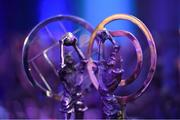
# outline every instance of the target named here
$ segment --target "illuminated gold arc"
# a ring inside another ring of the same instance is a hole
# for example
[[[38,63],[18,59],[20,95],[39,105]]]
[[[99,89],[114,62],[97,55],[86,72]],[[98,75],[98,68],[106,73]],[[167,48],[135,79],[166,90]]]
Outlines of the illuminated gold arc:
[[[141,29],[145,36],[147,40],[150,51],[150,57],[151,57],[150,61],[150,65],[149,72],[146,79],[145,80],[142,87],[135,92],[130,94],[131,95],[123,96],[116,96],[118,100],[119,103],[126,103],[136,99],[137,98],[142,95],[149,85],[153,77],[155,70],[156,66],[157,56],[155,44],[152,36],[148,29],[143,22],[142,22],[137,18],[133,16],[124,14],[115,14],[103,20],[96,28],[92,34],[90,38],[90,39],[87,51],[87,57],[90,61],[91,59],[92,52],[94,41],[95,41],[96,33],[101,30],[103,30],[105,25],[113,21],[118,20],[126,20],[130,21],[136,25]],[[95,87],[98,88],[98,82],[96,81],[93,82],[96,83]]]
[[[147,40],[151,40],[153,39],[151,35],[151,34],[147,28],[144,24],[143,22],[142,22],[138,19],[136,17],[124,14],[117,14],[113,15],[103,20],[96,28],[92,34],[89,42],[88,50],[87,54],[88,52],[88,58],[92,57],[91,56],[93,44],[96,36],[97,31],[102,30],[103,30],[104,26],[108,23],[113,21],[121,19],[122,20],[128,20],[132,22],[138,26],[143,32],[145,35],[147,39]]]

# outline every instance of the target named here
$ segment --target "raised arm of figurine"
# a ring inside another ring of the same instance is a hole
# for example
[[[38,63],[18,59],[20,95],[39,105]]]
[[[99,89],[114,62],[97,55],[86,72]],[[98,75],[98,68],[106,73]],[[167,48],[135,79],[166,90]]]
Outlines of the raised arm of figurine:
[[[87,108],[84,104],[82,100],[82,95],[81,84],[83,81],[82,74],[84,71],[86,63],[84,63],[85,59],[84,55],[78,47],[77,44],[77,38],[71,33],[69,32],[59,41],[61,50],[60,49],[61,57],[61,68],[59,72],[60,79],[62,82],[64,87],[64,91],[63,98],[61,102],[61,108],[60,110],[65,113],[65,117],[66,119],[70,119],[71,115],[71,113],[75,112],[75,118],[78,119],[82,119],[83,117],[84,111],[88,109]],[[64,56],[64,46],[70,46],[74,48],[79,57],[81,62],[79,63],[81,64],[77,65],[76,64],[71,55],[67,54],[69,55]]]

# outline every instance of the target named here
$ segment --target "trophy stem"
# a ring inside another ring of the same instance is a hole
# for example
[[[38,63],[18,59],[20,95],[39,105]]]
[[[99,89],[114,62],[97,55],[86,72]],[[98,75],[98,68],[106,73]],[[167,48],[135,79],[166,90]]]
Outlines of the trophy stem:
[[[80,111],[75,111],[75,119],[83,119],[84,117],[84,112]]]
[[[65,113],[65,118],[63,119],[67,120],[70,120],[71,116],[71,113]]]
[[[121,108],[119,112],[119,118],[117,119],[122,120],[123,120],[127,119],[126,112],[126,104],[121,104]]]

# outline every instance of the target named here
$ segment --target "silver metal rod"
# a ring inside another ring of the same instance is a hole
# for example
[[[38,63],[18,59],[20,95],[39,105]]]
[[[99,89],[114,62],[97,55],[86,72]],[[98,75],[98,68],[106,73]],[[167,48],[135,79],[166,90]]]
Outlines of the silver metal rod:
[[[59,44],[57,41],[56,43],[55,43],[44,50],[36,55],[36,56],[31,58],[28,62],[31,62],[43,54],[43,52],[46,52],[53,48]]]
[[[61,29],[62,27],[63,32],[66,33],[67,33],[67,31],[63,24],[60,22],[58,22],[58,23],[60,27]]]
[[[38,83],[33,76],[32,76],[35,81],[35,84],[41,89],[45,92],[48,91]],[[30,70],[31,75],[32,73],[32,72],[31,68],[29,68]]]
[[[73,34],[74,34],[74,35],[80,31],[81,31],[81,28],[79,28],[75,30],[71,33]]]
[[[49,85],[44,77],[34,62],[33,60],[32,63],[32,64],[35,69],[42,80],[46,86],[49,91],[52,91]]]
[[[56,40],[52,33],[48,28],[46,25],[45,29],[51,39],[56,42]]]
[[[64,41],[63,40],[59,42],[60,44],[60,49],[61,59],[60,57],[61,61],[61,68],[64,68],[65,67],[64,58]]]
[[[44,57],[49,64],[53,70],[56,76],[58,77],[58,74],[53,63],[51,61],[47,55],[47,51],[44,51],[43,54]]]

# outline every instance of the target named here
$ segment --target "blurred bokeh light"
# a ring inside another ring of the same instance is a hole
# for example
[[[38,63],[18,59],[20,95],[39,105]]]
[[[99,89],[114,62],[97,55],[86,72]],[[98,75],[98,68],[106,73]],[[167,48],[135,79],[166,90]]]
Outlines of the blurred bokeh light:
[[[134,15],[145,23],[151,32],[154,38],[157,47],[158,59],[156,73],[150,86],[145,93],[137,100],[127,105],[127,116],[130,118],[180,118],[180,51],[179,22],[179,11],[178,0],[144,0],[146,1],[138,0],[134,1],[130,0],[121,0],[117,1],[107,0],[108,1],[100,0],[81,0],[77,1],[65,0],[12,0],[14,1],[6,0],[0,0],[0,95],[0,118],[38,118],[36,119],[45,118],[62,118],[62,115],[59,111],[59,103],[47,98],[35,89],[33,89],[27,81],[22,67],[22,63],[21,59],[22,55],[22,48],[24,40],[30,30],[41,21],[47,18],[60,14],[67,14],[81,17],[89,22],[94,27],[105,18],[113,14],[121,13]],[[86,101],[89,108],[85,114],[85,118],[102,118],[103,116],[101,103],[99,95],[94,88],[86,97],[87,101]],[[138,31],[136,27],[131,23],[122,21],[108,27],[115,29],[124,29],[130,31],[141,41],[145,40],[143,34]],[[126,64],[124,69],[128,72],[131,67],[128,63],[133,61],[132,57],[128,55],[132,50],[127,51],[130,47],[126,47],[129,42],[121,41],[123,54],[126,59]],[[146,50],[145,44],[143,49]]]

